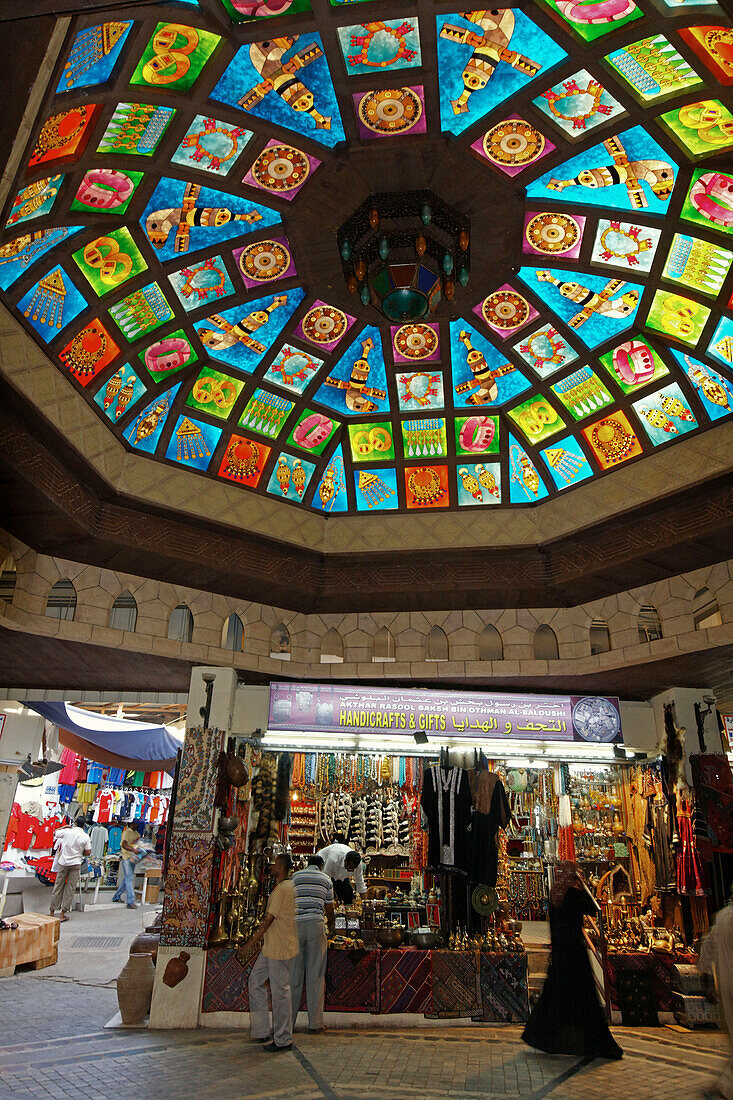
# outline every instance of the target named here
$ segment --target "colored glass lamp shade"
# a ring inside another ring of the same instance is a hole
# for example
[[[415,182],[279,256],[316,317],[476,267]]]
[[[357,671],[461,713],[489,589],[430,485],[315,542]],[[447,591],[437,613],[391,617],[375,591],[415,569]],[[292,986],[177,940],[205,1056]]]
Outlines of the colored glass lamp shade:
[[[372,302],[388,320],[399,323],[403,323],[420,320],[435,310],[441,298],[441,277],[423,263],[389,264],[369,280]]]

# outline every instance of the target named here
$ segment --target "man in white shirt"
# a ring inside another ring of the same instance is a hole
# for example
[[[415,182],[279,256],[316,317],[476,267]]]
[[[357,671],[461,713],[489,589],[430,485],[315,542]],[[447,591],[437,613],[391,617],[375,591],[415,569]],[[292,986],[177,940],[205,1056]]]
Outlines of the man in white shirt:
[[[56,852],[56,881],[52,891],[49,914],[54,915],[57,908],[61,909],[61,922],[68,920],[68,913],[73,903],[74,893],[79,880],[81,865],[85,857],[91,853],[91,844],[88,834],[79,826],[83,818],[79,818],[77,824],[56,830],[54,841]]]
[[[317,854],[323,861],[323,872],[332,879],[335,895],[339,902],[347,905],[354,901],[354,891],[350,881],[351,874],[354,878],[354,884],[358,893],[363,898],[367,893],[368,889],[364,881],[361,857],[358,852],[350,848],[344,843],[335,842],[319,850]]]

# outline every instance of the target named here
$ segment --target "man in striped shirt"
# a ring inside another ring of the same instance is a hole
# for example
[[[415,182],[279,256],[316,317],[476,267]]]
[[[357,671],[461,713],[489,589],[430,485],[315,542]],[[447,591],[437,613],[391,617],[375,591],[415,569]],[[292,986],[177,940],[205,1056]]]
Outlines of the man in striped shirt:
[[[323,861],[319,855],[308,855],[308,867],[293,874],[292,880],[295,902],[295,919],[299,945],[299,954],[291,961],[291,983],[294,1025],[299,1011],[304,977],[305,979],[309,1032],[314,1033],[324,1030],[323,1016],[327,951],[326,921],[330,932],[333,928],[334,912],[334,897],[331,879],[322,871]]]

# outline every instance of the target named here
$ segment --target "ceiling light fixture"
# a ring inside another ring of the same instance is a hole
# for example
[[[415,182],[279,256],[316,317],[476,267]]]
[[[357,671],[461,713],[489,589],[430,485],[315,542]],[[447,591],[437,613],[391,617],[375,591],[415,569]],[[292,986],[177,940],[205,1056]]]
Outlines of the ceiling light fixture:
[[[350,293],[358,295],[364,305],[373,305],[387,320],[397,323],[420,321],[434,312],[443,298],[450,300],[454,295],[456,278],[462,287],[468,284],[470,272],[470,224],[467,218],[429,190],[405,192],[388,192],[370,195],[337,232],[337,241],[345,279]]]

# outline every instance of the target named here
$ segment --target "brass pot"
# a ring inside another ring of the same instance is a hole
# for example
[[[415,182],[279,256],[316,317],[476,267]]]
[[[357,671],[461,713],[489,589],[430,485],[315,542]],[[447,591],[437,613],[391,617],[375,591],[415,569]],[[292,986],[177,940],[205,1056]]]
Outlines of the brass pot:
[[[380,946],[387,948],[395,948],[401,946],[403,939],[403,931],[401,927],[394,926],[388,927],[376,928],[375,937]]]
[[[413,947],[424,949],[433,949],[439,946],[441,941],[439,934],[434,931],[424,932],[414,931],[410,933],[410,941]]]

